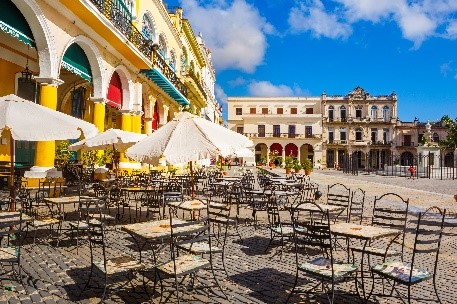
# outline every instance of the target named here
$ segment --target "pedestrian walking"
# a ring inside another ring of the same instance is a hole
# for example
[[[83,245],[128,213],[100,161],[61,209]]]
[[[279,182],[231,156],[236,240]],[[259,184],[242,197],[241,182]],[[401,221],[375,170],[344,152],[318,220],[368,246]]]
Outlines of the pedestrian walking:
[[[411,164],[409,168],[410,175],[410,179],[414,179],[414,177],[415,169],[413,165]]]

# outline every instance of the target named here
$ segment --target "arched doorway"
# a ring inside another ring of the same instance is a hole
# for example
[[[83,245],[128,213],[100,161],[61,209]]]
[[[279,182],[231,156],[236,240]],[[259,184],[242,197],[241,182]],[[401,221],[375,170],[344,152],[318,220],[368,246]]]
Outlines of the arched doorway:
[[[255,146],[255,160],[257,164],[266,165],[267,165],[267,159],[268,149],[267,145],[263,143],[260,143]]]
[[[288,156],[298,157],[298,148],[295,144],[291,143],[290,143],[285,146],[285,155]]]
[[[413,163],[414,158],[413,154],[411,152],[407,151],[408,152],[403,152],[400,157],[400,165],[404,166],[408,166],[415,163]]]
[[[283,148],[281,144],[277,143],[273,143],[270,147],[270,159],[273,163],[275,166],[279,166],[285,160],[282,160],[282,156]]]
[[[312,160],[313,162],[314,158],[314,150],[311,144],[303,144],[300,148],[300,162],[302,162],[303,163],[305,158],[308,158]]]
[[[107,98],[108,100],[106,105],[105,114],[105,130],[111,128],[115,128],[120,129],[121,125],[119,119],[118,110],[122,108],[123,102],[123,95],[122,84],[121,79],[118,73],[114,71],[111,77],[110,82],[108,87]]]

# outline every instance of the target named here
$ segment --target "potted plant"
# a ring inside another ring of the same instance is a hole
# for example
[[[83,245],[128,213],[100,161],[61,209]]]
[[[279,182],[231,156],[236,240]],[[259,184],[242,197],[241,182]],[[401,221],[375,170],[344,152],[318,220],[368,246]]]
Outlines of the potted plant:
[[[313,164],[311,160],[312,159],[306,158],[305,158],[303,163],[303,167],[305,171],[305,175],[310,175],[312,170],[313,170]]]
[[[293,167],[295,171],[295,173],[299,173],[302,168],[302,166],[299,160],[297,158],[296,160],[295,158]]]
[[[286,169],[286,174],[290,174],[291,173],[291,169],[294,168],[294,161],[295,161],[293,156],[291,154],[290,156],[286,156],[285,159],[285,164],[284,168]]]

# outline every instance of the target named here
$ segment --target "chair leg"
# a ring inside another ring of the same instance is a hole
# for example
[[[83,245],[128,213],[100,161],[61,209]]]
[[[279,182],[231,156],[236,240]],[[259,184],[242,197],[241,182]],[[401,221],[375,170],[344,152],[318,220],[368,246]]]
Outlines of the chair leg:
[[[101,299],[101,303],[105,303],[104,302],[106,296],[108,281],[107,283],[108,279],[106,271],[105,273],[105,280],[103,294]]]
[[[87,280],[87,281],[84,287],[81,291],[79,295],[78,294],[78,299],[80,299],[82,294],[88,286],[90,282],[93,272],[93,265],[91,265],[89,277]]]
[[[292,295],[293,294],[298,282],[298,268],[296,272],[296,276],[295,280],[294,285],[285,303],[285,304],[289,303],[289,301]]]
[[[433,280],[433,284],[436,297],[437,297],[438,303],[442,303],[441,302],[438,291],[436,284],[436,280],[434,275]]]

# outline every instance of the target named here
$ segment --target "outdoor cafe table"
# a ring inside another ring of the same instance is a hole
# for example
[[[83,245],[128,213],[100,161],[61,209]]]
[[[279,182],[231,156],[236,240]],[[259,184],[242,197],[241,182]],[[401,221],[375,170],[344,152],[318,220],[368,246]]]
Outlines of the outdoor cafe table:
[[[168,206],[172,208],[179,209],[191,212],[191,219],[195,221],[195,214],[198,210],[199,215],[201,210],[207,209],[207,205],[201,201],[196,199],[192,200],[189,200],[181,202],[171,202],[167,203]]]
[[[162,220],[151,221],[138,223],[128,224],[121,226],[121,230],[126,232],[131,235],[134,240],[139,252],[140,263],[141,262],[142,256],[142,252],[145,246],[149,244],[153,245],[153,242],[160,241],[167,238],[171,237],[171,230],[170,219],[164,219]],[[176,233],[195,230],[201,227],[201,224],[196,224],[194,225],[188,225],[181,227],[178,226],[174,231]],[[152,250],[155,264],[157,261],[157,257],[156,252],[163,243],[155,244],[159,246],[159,247],[152,246]],[[186,223],[186,221],[180,219],[172,218],[172,225],[177,225]],[[140,240],[146,241],[140,246]]]
[[[400,230],[388,228],[371,226],[367,225],[363,225],[352,223],[341,222],[341,223],[330,224],[330,229],[333,235],[356,239],[364,241],[361,260],[361,281],[363,296],[366,302],[371,294],[366,298],[365,288],[364,281],[364,270],[363,265],[365,249],[370,242],[376,239],[385,238],[401,234]],[[348,251],[349,249],[349,242],[348,244]],[[349,251],[348,253],[348,260],[349,258]],[[358,286],[356,280],[356,287]],[[357,290],[358,293],[358,287]]]

